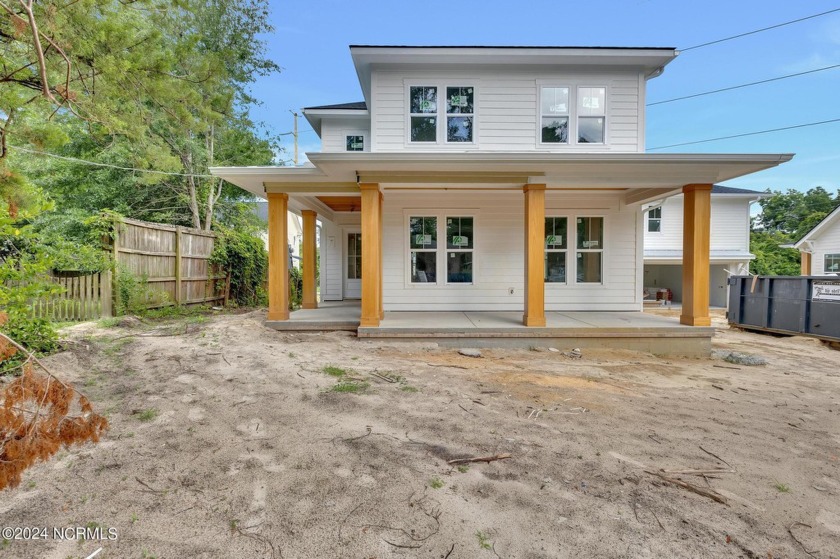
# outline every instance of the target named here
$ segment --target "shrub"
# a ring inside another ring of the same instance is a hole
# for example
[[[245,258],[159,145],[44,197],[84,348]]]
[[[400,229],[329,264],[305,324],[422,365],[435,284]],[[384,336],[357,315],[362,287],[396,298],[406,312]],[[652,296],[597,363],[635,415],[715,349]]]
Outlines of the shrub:
[[[268,256],[263,241],[257,237],[248,233],[225,228],[221,228],[216,231],[217,235],[210,261],[214,265],[219,267],[230,273],[230,301],[241,306],[260,306],[265,304],[266,296],[264,285],[266,280],[268,264]]]

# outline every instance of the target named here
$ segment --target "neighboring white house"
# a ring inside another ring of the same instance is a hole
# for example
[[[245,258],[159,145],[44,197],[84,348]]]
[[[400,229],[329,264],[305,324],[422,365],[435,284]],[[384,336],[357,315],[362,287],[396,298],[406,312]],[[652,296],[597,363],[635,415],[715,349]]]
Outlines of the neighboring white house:
[[[301,260],[302,226],[301,217],[289,211],[287,218],[287,236],[291,266],[301,267]],[[258,201],[253,204],[254,213],[261,221],[267,224],[268,218],[268,205],[266,201]],[[268,248],[268,234],[267,230],[259,236]]]
[[[838,207],[807,233],[793,246],[800,251],[802,266],[802,275],[840,275],[840,207]]]
[[[361,299],[361,330],[387,326],[386,311],[522,311],[524,326],[545,327],[545,311],[641,311],[643,307],[645,206],[681,193],[685,198],[684,229],[692,248],[685,256],[683,324],[708,326],[709,216],[711,185],[779,165],[791,159],[791,154],[723,154],[645,153],[646,81],[658,77],[679,52],[672,48],[574,47],[444,47],[350,46],[364,102],[305,108],[304,115],[322,139],[322,152],[306,154],[311,163],[298,167],[212,168],[211,172],[269,201],[270,256],[268,321],[288,321],[286,273],[281,255],[286,236],[285,211],[303,214],[304,259],[315,257],[314,211],[321,224],[321,300]],[[304,265],[303,308],[317,307],[314,268]],[[744,261],[748,254],[742,244],[747,221],[732,232],[733,261]]]
[[[711,306],[726,307],[728,298],[727,278],[731,275],[748,274],[750,261],[756,257],[750,253],[750,208],[752,203],[769,194],[714,184],[711,196],[711,216],[709,292]],[[645,213],[644,238],[644,282],[647,299],[655,299],[658,291],[667,289],[672,292],[674,302],[682,302],[683,218],[683,195],[678,195],[650,205]]]

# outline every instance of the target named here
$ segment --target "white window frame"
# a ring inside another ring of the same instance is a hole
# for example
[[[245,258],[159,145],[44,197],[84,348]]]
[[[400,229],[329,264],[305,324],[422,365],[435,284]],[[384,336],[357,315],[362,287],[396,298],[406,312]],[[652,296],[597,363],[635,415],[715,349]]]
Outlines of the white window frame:
[[[404,231],[406,231],[406,284],[415,287],[426,288],[440,284],[440,245],[441,241],[440,230],[440,216],[436,211],[424,210],[416,210],[414,211],[406,211],[404,227]],[[419,249],[411,247],[411,218],[436,218],[436,225],[435,229],[437,238],[437,246],[433,249]],[[435,259],[436,277],[434,282],[414,282],[411,270],[411,254],[414,252],[435,253]]]
[[[564,215],[546,212],[545,219],[556,218],[566,218],[566,249],[559,249],[549,248],[546,246],[544,240],[544,254],[553,253],[565,253],[565,281],[561,282],[550,282],[546,279],[544,282],[546,286],[565,286],[569,285],[569,273],[571,268],[569,262],[570,242],[572,238],[570,227],[570,223],[571,219],[568,215]],[[545,275],[545,267],[547,260],[547,255],[544,258],[544,277]]]
[[[602,286],[606,285],[606,272],[608,235],[607,224],[608,220],[604,214],[594,214],[587,213],[574,215],[574,284],[580,286]],[[577,219],[598,218],[602,219],[602,246],[598,249],[590,249],[578,248],[577,227]],[[590,282],[578,281],[578,253],[585,253],[583,252],[596,253],[601,253],[601,276],[599,282]]]
[[[840,253],[825,253],[823,259],[823,273],[827,275],[828,274],[836,274],[836,271],[829,271],[828,264],[829,258],[834,259],[840,261]]]
[[[572,144],[574,123],[573,118],[574,94],[575,88],[567,84],[537,83],[538,90],[537,121],[537,128],[538,144],[544,147],[564,146],[568,146]],[[566,116],[568,120],[567,131],[567,142],[545,142],[542,138],[542,121],[544,117],[556,115],[545,115],[542,111],[542,102],[543,90],[548,88],[555,89],[568,89],[568,108]]]
[[[575,87],[575,144],[582,146],[604,146],[608,145],[608,138],[609,124],[607,116],[607,109],[609,102],[609,89],[607,85],[590,85],[580,84]],[[577,101],[581,98],[580,90],[586,88],[595,88],[604,90],[604,100],[603,115],[588,115],[584,116],[580,114],[580,108]],[[603,141],[599,143],[594,142],[584,143],[579,141],[580,118],[597,118],[601,116],[604,120]]]
[[[369,151],[368,136],[367,132],[348,130],[344,130],[342,133],[344,149],[344,152],[349,153],[360,153],[364,152]],[[363,149],[360,151],[351,151],[347,149],[347,138],[351,136],[361,136],[363,143]]]
[[[478,259],[480,255],[479,229],[480,219],[480,210],[473,208],[442,209],[438,208],[412,208],[403,210],[404,217],[403,222],[404,239],[403,244],[405,257],[404,274],[404,286],[409,289],[435,289],[439,288],[460,289],[472,288],[480,285]],[[457,249],[448,249],[446,245],[446,217],[471,217],[473,221],[473,242],[472,255],[473,281],[469,283],[448,283],[447,263],[448,253]],[[435,282],[413,282],[411,272],[411,252],[418,249],[411,249],[410,228],[410,221],[411,217],[437,217],[437,231],[438,245],[436,259],[436,277]]]
[[[663,215],[663,205],[653,207],[649,208],[646,212],[645,227],[645,234],[652,235],[662,235]],[[658,220],[659,224],[659,231],[650,231],[650,224],[652,220]],[[656,210],[659,210],[659,217],[652,217],[650,213]]]
[[[435,78],[431,79],[413,79],[404,81],[405,116],[405,134],[404,138],[405,146],[417,150],[435,150],[445,147],[449,149],[466,148],[475,149],[479,144],[478,136],[479,108],[479,89],[478,80],[474,79],[455,80]],[[446,87],[473,87],[473,113],[447,113],[446,100]],[[411,113],[411,87],[437,87],[437,113]],[[447,140],[447,125],[449,116],[471,116],[473,120],[472,135],[472,142],[451,142]],[[436,116],[436,140],[432,142],[419,142],[411,140],[411,116]]]

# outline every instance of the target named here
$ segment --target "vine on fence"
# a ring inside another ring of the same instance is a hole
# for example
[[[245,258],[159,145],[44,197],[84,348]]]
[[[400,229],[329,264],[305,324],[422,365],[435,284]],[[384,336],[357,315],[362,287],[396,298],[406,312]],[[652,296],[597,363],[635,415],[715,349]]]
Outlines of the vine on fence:
[[[88,398],[56,377],[30,352],[5,334],[0,333],[0,365],[12,364],[12,368],[19,370],[22,374],[0,390],[0,490],[19,485],[24,471],[40,460],[47,460],[63,446],[98,441],[101,435],[108,427],[108,422],[104,417],[94,412]],[[0,324],[8,318],[0,312]]]

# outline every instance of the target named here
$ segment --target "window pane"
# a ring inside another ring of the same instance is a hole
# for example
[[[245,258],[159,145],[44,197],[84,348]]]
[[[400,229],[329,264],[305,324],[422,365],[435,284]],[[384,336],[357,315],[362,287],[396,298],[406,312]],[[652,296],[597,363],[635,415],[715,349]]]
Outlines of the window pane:
[[[545,255],[545,281],[552,283],[566,283],[566,252],[547,252]]]
[[[578,107],[580,116],[601,116],[605,115],[605,99],[606,93],[605,88],[593,88],[583,87],[578,89]]]
[[[447,122],[447,142],[472,142],[473,117],[448,117]]]
[[[541,115],[569,115],[569,110],[568,102],[569,94],[569,88],[544,87],[541,91]]]
[[[542,134],[542,142],[549,143],[568,143],[568,117],[543,117],[541,130]]]
[[[347,279],[361,279],[361,257],[352,256],[348,257]]]
[[[826,254],[824,261],[824,273],[840,273],[840,254]]]
[[[473,217],[447,217],[447,234],[446,236],[447,248],[452,249],[470,249],[474,248],[473,227]]]
[[[580,283],[601,283],[602,279],[602,275],[601,271],[602,265],[602,252],[577,252],[577,281]]]
[[[660,232],[661,230],[661,220],[659,219],[654,219],[652,218],[648,220],[648,231],[651,232]]]
[[[590,249],[597,250],[603,248],[603,218],[599,217],[583,217],[577,219],[577,248],[582,249]]]
[[[472,283],[473,278],[472,269],[472,258],[473,256],[471,252],[449,252],[447,259],[447,279],[448,283]]]
[[[413,117],[411,119],[411,128],[410,137],[412,142],[436,142],[436,117]]]
[[[604,131],[605,119],[601,117],[581,117],[578,122],[579,126],[578,135],[579,133],[578,143],[604,143]]]
[[[437,249],[437,217],[411,217],[409,226],[410,242],[410,247],[414,249]]]
[[[545,219],[545,245],[546,249],[565,249],[567,241],[567,218],[563,217],[549,217]]]
[[[421,252],[411,251],[411,283],[436,283],[436,252]]]
[[[346,138],[346,151],[364,151],[364,137],[360,135],[347,135]]]
[[[470,114],[474,113],[474,89],[471,87],[446,87],[447,114],[456,114],[461,113]]]
[[[428,86],[412,86],[410,89],[410,112],[415,114],[420,113],[437,113],[437,88]]]

